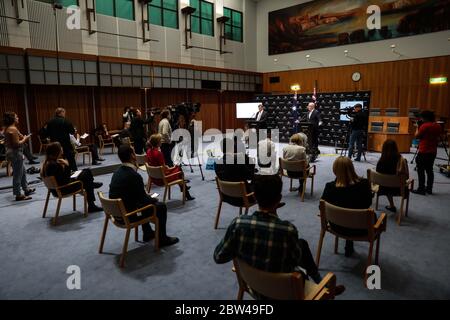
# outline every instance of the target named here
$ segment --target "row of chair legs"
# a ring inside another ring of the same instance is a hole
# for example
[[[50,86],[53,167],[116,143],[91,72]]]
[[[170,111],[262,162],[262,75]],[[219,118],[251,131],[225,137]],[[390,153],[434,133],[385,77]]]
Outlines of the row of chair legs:
[[[58,200],[55,215],[53,219],[52,220],[53,225],[57,225],[58,221],[58,217],[59,217],[62,200],[64,197],[58,197]],[[52,192],[48,191],[44,207],[42,218],[45,218],[46,216],[47,211],[51,193]],[[87,217],[88,214],[87,209],[87,195],[85,191],[81,192],[83,193],[77,193],[77,194],[81,194],[83,196],[84,208],[84,217]],[[72,195],[67,195],[66,197],[73,197],[73,211],[76,211],[76,194],[70,194]]]

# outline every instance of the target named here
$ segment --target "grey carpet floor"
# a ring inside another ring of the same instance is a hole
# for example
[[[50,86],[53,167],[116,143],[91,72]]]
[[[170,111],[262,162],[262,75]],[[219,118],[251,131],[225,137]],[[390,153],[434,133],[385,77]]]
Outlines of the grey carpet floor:
[[[212,229],[218,202],[213,171],[206,171],[206,180],[202,181],[198,168],[194,168],[194,174],[185,168],[186,176],[191,180],[192,193],[197,199],[182,206],[178,190],[173,191],[173,200],[168,203],[168,234],[180,237],[180,244],[154,252],[152,242],[148,244],[137,243],[131,238],[125,269],[120,269],[118,263],[125,232],[111,225],[107,234],[104,254],[98,254],[99,241],[104,219],[104,213],[91,214],[85,219],[80,212],[72,212],[70,199],[66,199],[62,204],[60,225],[55,227],[50,224],[50,218],[41,218],[46,192],[42,183],[36,184],[37,192],[29,202],[15,203],[10,189],[0,190],[0,299],[235,299],[237,292],[237,281],[231,269],[231,264],[217,265],[212,259],[214,248],[223,236],[228,225],[239,211],[224,204],[218,230]],[[395,225],[395,214],[388,214],[387,232],[382,236],[380,255],[381,279],[381,290],[369,290],[365,288],[362,276],[367,257],[368,247],[366,243],[355,243],[356,252],[352,258],[344,258],[342,240],[337,255],[333,253],[334,239],[327,235],[321,257],[320,272],[324,274],[330,271],[336,274],[338,282],[346,286],[346,291],[338,299],[450,299],[450,293],[450,180],[436,171],[435,195],[429,196],[411,195],[410,213],[401,226]],[[279,211],[281,218],[291,221],[298,227],[300,236],[308,241],[314,256],[316,251],[320,228],[318,213],[319,200],[326,182],[333,179],[331,165],[336,156],[332,148],[321,148],[323,154],[316,163],[318,169],[313,196],[305,195],[305,202],[301,202],[296,193],[288,191],[288,179],[284,184],[283,200],[288,204]],[[79,265],[81,272],[81,290],[68,290],[66,284],[69,275],[65,272],[70,265]],[[354,163],[359,175],[365,175],[367,169],[375,166],[379,154],[368,153],[366,162]],[[105,185],[99,190],[107,192],[111,174],[95,177]],[[0,188],[11,184],[11,178],[5,177],[2,169],[0,180]],[[50,203],[48,217],[53,216],[57,202],[53,199]],[[105,164],[111,164],[119,162],[116,155],[109,155]],[[380,209],[387,205],[387,199],[381,198]],[[410,164],[411,175],[416,178],[416,173]],[[163,193],[161,189],[154,188],[155,192]],[[78,198],[78,205],[81,210],[82,202]],[[28,180],[36,180],[36,176],[31,176]]]

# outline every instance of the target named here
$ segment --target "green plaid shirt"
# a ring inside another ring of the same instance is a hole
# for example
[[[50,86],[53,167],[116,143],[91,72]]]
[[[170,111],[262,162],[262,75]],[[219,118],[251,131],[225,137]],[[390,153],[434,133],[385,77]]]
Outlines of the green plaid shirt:
[[[298,232],[295,226],[290,222],[280,220],[277,216],[256,211],[253,215],[245,215],[235,218],[228,228],[224,237],[215,250],[214,257],[216,263],[225,263],[230,261],[236,257],[241,259],[250,265],[258,269],[270,272],[293,272],[296,267],[300,265],[301,255],[301,249],[298,243]]]

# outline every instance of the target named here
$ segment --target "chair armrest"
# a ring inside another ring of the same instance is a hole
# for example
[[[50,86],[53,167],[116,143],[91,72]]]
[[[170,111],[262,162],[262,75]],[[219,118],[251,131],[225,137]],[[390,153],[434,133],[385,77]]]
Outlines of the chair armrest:
[[[333,273],[329,272],[315,288],[315,289],[310,292],[305,298],[305,300],[312,300],[319,295],[319,293],[323,290],[329,290],[332,295],[332,298],[334,298],[334,290],[336,286],[336,277]]]
[[[127,217],[131,216],[148,209],[153,208],[153,214],[156,215],[156,206],[155,208],[154,204],[150,204],[135,210],[124,215]]]
[[[183,178],[183,174],[180,172],[176,172],[178,173],[169,174],[171,175],[166,175],[165,178],[169,178],[175,176],[179,176],[180,174]]]
[[[313,169],[312,172],[313,170],[312,174],[310,171],[310,174],[315,175],[316,173],[316,165],[313,165],[306,168],[307,172],[308,171],[312,169]]]
[[[254,192],[252,192],[247,194],[244,196],[249,197],[254,196]]]
[[[80,186],[80,190],[84,189],[82,181],[77,180],[62,186],[58,186],[56,189],[57,192],[62,190],[66,188],[74,185],[78,185]]]
[[[379,229],[382,226],[386,227],[386,214],[383,212],[376,223],[374,227],[375,229]]]

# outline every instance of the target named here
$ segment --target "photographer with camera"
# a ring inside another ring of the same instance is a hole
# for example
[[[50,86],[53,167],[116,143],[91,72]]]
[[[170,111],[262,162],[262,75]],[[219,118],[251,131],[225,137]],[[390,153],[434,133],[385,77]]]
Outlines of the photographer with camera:
[[[158,125],[158,132],[161,136],[161,145],[160,149],[163,154],[166,165],[170,167],[174,166],[171,154],[172,154],[173,145],[171,140],[172,136],[172,127],[170,123],[171,115],[170,110],[166,109],[161,112],[161,119]]]
[[[438,145],[441,133],[441,128],[439,124],[435,122],[435,114],[431,111],[423,111],[420,116],[420,120],[416,123],[417,129],[416,127],[415,138],[420,139],[416,161],[419,184],[418,189],[412,191],[413,193],[423,195],[432,194],[434,179],[433,165],[436,158]],[[427,176],[427,183],[425,187],[425,172]]]
[[[364,133],[367,129],[368,123],[368,116],[367,112],[363,111],[361,103],[354,106],[354,112],[350,115],[351,131],[349,142],[348,156],[351,160],[353,153],[355,141],[357,145],[357,156],[355,161],[361,161],[361,155],[363,151],[362,145]]]
[[[144,149],[146,141],[146,132],[145,125],[150,123],[154,120],[151,116],[144,120],[142,117],[142,112],[138,108],[133,111],[133,118],[132,118],[129,131],[134,141],[134,148],[136,154],[145,154]]]

